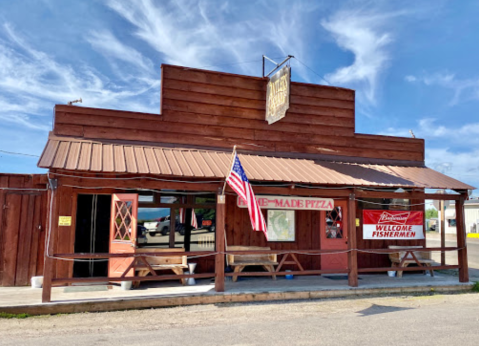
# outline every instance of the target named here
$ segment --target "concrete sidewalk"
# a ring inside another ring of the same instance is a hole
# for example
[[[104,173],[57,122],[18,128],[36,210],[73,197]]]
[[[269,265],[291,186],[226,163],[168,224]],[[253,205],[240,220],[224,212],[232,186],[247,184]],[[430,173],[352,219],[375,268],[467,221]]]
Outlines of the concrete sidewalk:
[[[403,278],[389,277],[384,273],[373,275],[360,275],[359,288],[349,288],[346,275],[303,276],[288,280],[279,277],[276,282],[268,278],[252,277],[239,279],[235,284],[229,280],[226,284],[226,292],[220,293],[215,292],[212,280],[198,280],[196,286],[183,286],[175,282],[144,283],[139,289],[125,291],[114,285],[54,287],[52,291],[52,303],[41,304],[41,289],[33,289],[29,287],[12,287],[0,288],[0,312],[39,314],[47,314],[120,310],[145,308],[232,302],[263,301],[324,298],[390,294],[412,294],[417,293],[467,291],[473,287],[471,283],[459,284],[457,276],[436,272],[434,278],[420,273],[405,272]]]

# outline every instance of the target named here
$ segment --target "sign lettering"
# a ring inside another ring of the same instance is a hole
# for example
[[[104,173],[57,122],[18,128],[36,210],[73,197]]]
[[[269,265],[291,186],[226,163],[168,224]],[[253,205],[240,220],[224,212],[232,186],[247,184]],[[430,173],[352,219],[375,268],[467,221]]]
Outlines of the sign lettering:
[[[257,195],[256,198],[261,208],[268,209],[281,209],[304,210],[332,210],[334,207],[334,200],[327,198],[296,197],[279,196],[275,196]],[[247,208],[247,204],[242,198],[238,196],[237,201],[237,206],[241,208]]]
[[[266,121],[271,124],[284,118],[289,107],[290,89],[290,66],[284,66],[274,75],[270,79],[267,86],[266,111]]]

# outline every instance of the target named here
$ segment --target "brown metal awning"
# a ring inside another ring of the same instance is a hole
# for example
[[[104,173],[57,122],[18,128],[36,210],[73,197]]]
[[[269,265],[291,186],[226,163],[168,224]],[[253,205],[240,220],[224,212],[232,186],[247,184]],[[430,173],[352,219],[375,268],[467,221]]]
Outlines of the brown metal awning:
[[[196,178],[225,178],[231,161],[231,153],[218,150],[184,148],[146,145],[135,143],[121,143],[90,141],[64,137],[50,137],[38,164],[42,168],[101,173],[119,173],[142,174]],[[412,187],[432,189],[446,189],[463,190],[475,188],[424,166],[412,165],[400,165],[371,160],[366,163],[339,161],[330,161],[312,158],[294,158],[240,153],[239,156],[250,181],[277,182],[286,182],[310,184],[352,186]]]

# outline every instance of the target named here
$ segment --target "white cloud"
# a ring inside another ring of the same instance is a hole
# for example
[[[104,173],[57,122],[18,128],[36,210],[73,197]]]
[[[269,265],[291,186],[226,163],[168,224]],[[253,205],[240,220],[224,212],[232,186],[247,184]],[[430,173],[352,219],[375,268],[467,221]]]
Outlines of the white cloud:
[[[276,10],[268,4],[259,2],[254,5],[254,13],[242,19],[244,8],[236,14],[235,3],[208,1],[190,1],[180,0],[172,2],[154,2],[150,0],[140,0],[133,2],[125,2],[117,0],[109,0],[108,6],[132,25],[134,34],[161,55],[161,60],[166,63],[199,68],[206,68],[226,66],[229,71],[233,70],[241,73],[259,75],[262,54],[276,54],[270,58],[284,57],[289,54],[298,56],[301,60],[306,55],[304,38],[307,28],[301,19],[317,5],[288,4],[288,10]],[[298,64],[295,72],[308,81],[308,74],[304,67]]]
[[[464,145],[467,141],[467,145],[479,145],[479,122],[463,124],[458,127],[441,125],[435,118],[424,118],[417,121],[417,126],[410,126],[417,138],[423,138],[427,140],[441,139],[447,143]],[[395,128],[391,127],[380,133],[384,135],[395,136],[410,137],[409,129],[405,128]]]
[[[391,33],[386,30],[387,21],[404,13],[388,13],[382,14],[353,10],[345,10],[337,13],[328,19],[321,22],[322,26],[332,34],[338,46],[345,50],[350,51],[354,54],[354,60],[352,64],[348,66],[339,68],[334,72],[325,76],[333,84],[337,84],[356,88],[367,103],[374,105],[376,102],[376,94],[381,73],[388,67],[388,63],[391,58],[390,55],[389,46],[393,39]]]
[[[406,77],[405,75],[405,80],[409,82],[414,82],[418,79],[415,76],[411,75],[407,75]]]
[[[427,74],[420,76],[406,76],[405,80],[409,82],[419,82],[427,86],[437,86],[452,90],[452,96],[449,104],[453,106],[463,101],[479,100],[479,77],[471,78],[458,78],[455,74],[447,72],[440,72],[442,73]]]
[[[439,124],[437,119],[431,118],[424,118],[419,120],[413,130],[417,138],[422,138],[426,140],[425,161],[427,166],[454,178],[474,186],[479,187],[479,149],[474,149],[479,147],[479,123],[474,123],[464,124],[456,127],[443,125]],[[409,129],[405,128],[389,128],[382,133],[384,135],[410,137]]]
[[[443,173],[447,175],[476,187],[479,187],[479,149],[467,151],[458,151],[445,147],[426,150],[426,162],[427,166]]]
[[[91,44],[93,48],[101,53],[108,58],[112,58],[118,60],[123,61],[131,65],[136,67],[141,71],[152,76],[154,73],[154,69],[152,61],[145,57],[139,52],[133,48],[121,43],[110,31],[105,30],[101,31],[92,31],[85,39]]]
[[[164,57],[164,61],[171,64],[177,64],[186,66],[199,67],[220,61],[224,55],[237,61],[242,56],[241,52],[244,41],[226,35],[234,28],[234,23],[230,26],[212,25],[208,15],[209,8],[201,3],[197,4],[189,1],[180,1],[164,6],[156,6],[151,0],[141,0],[133,2],[127,2],[112,0],[107,5],[135,27],[135,35],[147,43]],[[240,37],[242,29],[235,36]]]
[[[64,103],[82,97],[86,106],[122,109],[134,109],[138,111],[158,112],[159,96],[155,104],[146,104],[141,102],[138,97],[150,92],[159,95],[159,79],[150,79],[130,73],[131,81],[127,86],[117,84],[109,78],[90,67],[83,64],[75,66],[68,65],[57,62],[54,57],[33,47],[17,33],[11,25],[5,24],[0,29],[0,95],[0,119],[34,129],[48,131],[50,119],[45,119],[44,114],[51,115],[51,109],[55,103]],[[134,50],[129,50],[122,46],[118,45],[114,48],[118,53],[127,52],[134,54]],[[148,61],[144,60],[139,63],[148,68]],[[131,56],[123,58],[131,61]]]

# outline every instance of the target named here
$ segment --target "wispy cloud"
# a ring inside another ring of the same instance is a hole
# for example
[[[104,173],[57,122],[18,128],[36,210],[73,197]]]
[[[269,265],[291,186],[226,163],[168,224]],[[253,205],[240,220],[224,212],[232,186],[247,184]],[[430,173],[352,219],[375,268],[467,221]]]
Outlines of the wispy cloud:
[[[405,76],[405,81],[412,83],[419,83],[428,86],[437,86],[452,90],[452,96],[449,103],[452,107],[462,101],[479,100],[479,77],[471,78],[458,78],[455,74],[446,72],[445,72],[431,74],[418,76],[410,75]]]
[[[459,126],[448,126],[440,124],[436,118],[424,118],[417,120],[416,125],[409,128],[395,128],[391,127],[382,132],[383,135],[397,136],[410,137],[409,129],[412,129],[417,138],[423,138],[427,140],[435,140],[440,139],[448,143],[458,145],[467,143],[468,146],[473,145],[479,145],[479,122],[466,123]]]
[[[389,46],[393,40],[393,36],[387,29],[386,25],[391,19],[404,14],[404,12],[386,13],[381,13],[362,10],[342,10],[333,15],[329,18],[321,22],[322,26],[332,34],[338,46],[345,50],[354,53],[354,60],[351,65],[339,68],[334,72],[325,76],[331,83],[356,88],[365,102],[371,105],[376,104],[378,85],[382,72],[387,68],[391,58]]]
[[[270,5],[260,2],[255,4],[253,13],[245,18],[244,8],[240,12],[234,3],[210,1],[179,1],[158,3],[150,0],[140,0],[133,2],[125,2],[117,0],[109,0],[108,6],[132,25],[134,35],[143,41],[160,54],[161,60],[167,63],[199,68],[227,66],[228,70],[248,74],[258,75],[262,55],[271,52],[277,56],[298,55],[301,59],[305,54],[304,43],[305,27],[301,21],[316,5],[288,4],[288,11],[274,10]],[[308,79],[308,74],[303,66],[298,66],[297,72],[303,79]],[[249,63],[234,65],[235,63],[250,62],[256,57],[256,65]]]
[[[434,118],[424,118],[417,121],[416,125],[412,129],[417,138],[424,138],[426,141],[426,162],[427,166],[455,178],[473,185],[479,187],[479,149],[475,149],[479,144],[479,122],[463,124],[459,126],[448,126],[440,124],[438,120]],[[410,137],[409,129],[405,128],[393,128],[391,127],[382,132],[383,135]]]
[[[104,30],[100,31],[93,31],[85,38],[92,46],[96,50],[103,54],[106,58],[125,62],[132,66],[137,68],[141,72],[146,74],[150,77],[154,75],[154,66],[151,60],[145,57],[135,49],[124,44],[108,30]]]
[[[234,36],[230,34],[232,30],[239,29],[234,24],[227,26],[225,22],[213,25],[209,16],[211,8],[207,4],[184,1],[173,2],[159,7],[150,0],[141,0],[133,2],[110,0],[108,6],[135,27],[135,35],[145,42],[162,55],[162,60],[167,63],[198,67],[209,65],[230,59],[237,61],[243,57],[241,52],[248,39],[242,40],[238,39],[242,30],[236,32]]]
[[[427,166],[462,181],[467,182],[475,187],[479,187],[479,150],[475,149],[464,151],[459,151],[446,147],[434,148],[426,150],[426,162]]]
[[[55,103],[62,103],[82,97],[87,106],[134,109],[141,111],[157,111],[159,99],[154,106],[139,102],[138,97],[149,92],[159,93],[159,79],[154,80],[140,77],[132,77],[132,82],[128,86],[117,84],[109,78],[92,68],[81,63],[75,66],[60,63],[52,56],[35,48],[16,31],[8,22],[0,28],[0,95],[0,118],[12,123],[16,123],[31,129],[48,130],[50,119],[45,119],[45,115],[51,115],[51,109]],[[116,50],[118,54],[123,54],[123,59],[132,59],[126,53],[134,54],[135,50],[127,50],[124,46],[117,44],[109,52]],[[147,69],[151,68],[146,59],[140,61],[140,65]]]

